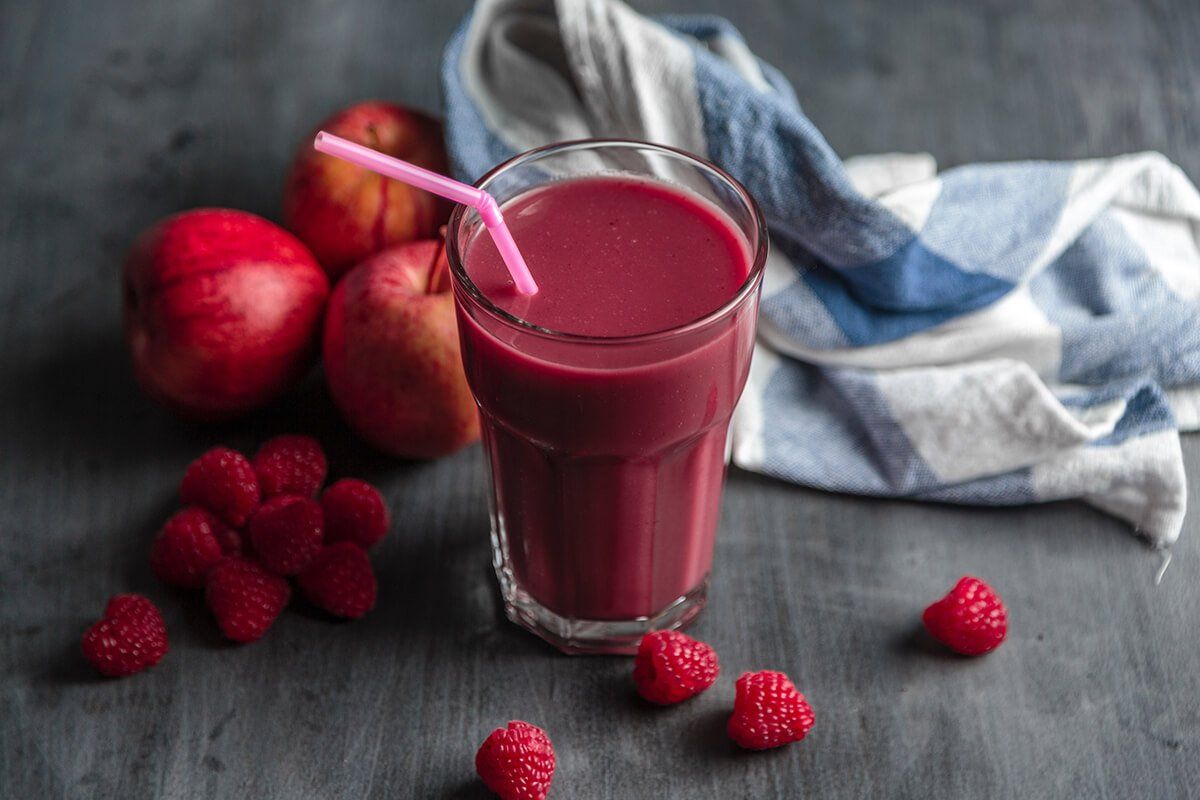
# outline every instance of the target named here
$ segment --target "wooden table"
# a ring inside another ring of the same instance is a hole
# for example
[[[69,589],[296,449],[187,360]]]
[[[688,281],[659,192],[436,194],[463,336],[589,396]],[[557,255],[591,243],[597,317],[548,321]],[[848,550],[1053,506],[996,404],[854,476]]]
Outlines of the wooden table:
[[[977,510],[831,496],[736,472],[729,479],[710,608],[694,630],[720,650],[725,676],[707,695],[673,710],[650,709],[632,694],[627,658],[566,659],[501,619],[490,573],[479,448],[432,463],[395,463],[353,442],[315,379],[283,405],[224,428],[185,426],[154,406],[134,387],[118,329],[118,265],[134,234],[163,215],[198,205],[230,205],[277,217],[283,169],[304,132],[326,113],[357,98],[382,97],[436,109],[439,51],[466,2],[93,2],[0,3],[0,709],[0,796],[15,798],[482,798],[472,754],[492,727],[517,717],[545,726],[558,749],[557,798],[993,797],[1179,797],[1200,795],[1200,529],[1189,519],[1161,586],[1152,583],[1159,559],[1120,524],[1076,503],[1014,510]],[[1200,6],[1191,0],[910,3],[864,0],[835,3],[692,3],[732,18],[759,52],[793,79],[806,110],[841,154],[928,149],[945,165],[978,160],[1087,157],[1158,148],[1200,180]],[[199,599],[175,596],[154,581],[145,558],[151,535],[176,504],[175,485],[187,461],[216,441],[250,449],[270,433],[300,430],[324,437],[336,472],[378,480],[395,510],[396,528],[376,556],[382,587],[378,608],[361,623],[341,624],[292,610],[262,642],[243,648],[222,643]],[[78,656],[78,637],[112,592],[144,591],[161,604],[171,633],[171,654],[157,669],[121,682],[96,679]],[[810,697],[819,721],[804,744],[758,755],[736,752],[722,732],[738,673],[763,666],[787,670]],[[1009,643],[984,660],[949,658],[919,634],[919,610],[965,572],[983,574],[1002,591],[1013,619]],[[1184,444],[1192,475],[1200,474],[1200,446]],[[644,2],[644,11],[681,10],[686,3]]]

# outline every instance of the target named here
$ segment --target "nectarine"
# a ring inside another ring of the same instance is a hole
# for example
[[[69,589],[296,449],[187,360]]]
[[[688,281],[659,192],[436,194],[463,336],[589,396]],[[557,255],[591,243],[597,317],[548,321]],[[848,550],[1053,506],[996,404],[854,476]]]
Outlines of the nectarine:
[[[329,291],[327,277],[309,251],[295,237],[267,220],[246,212],[224,209],[200,209],[167,218],[144,233],[132,248],[125,265],[123,279],[123,322],[125,337],[132,354],[136,378],[149,394],[183,415],[206,420],[225,418],[259,407],[278,397],[308,370],[316,353],[322,316]]]
[[[283,221],[312,251],[334,282],[353,265],[391,245],[432,236],[448,217],[449,205],[437,197],[339,159],[314,151],[311,135],[302,142],[287,177],[283,201]],[[366,102],[338,111],[318,128],[434,171],[446,172],[447,162],[440,123],[425,114],[390,103]]]

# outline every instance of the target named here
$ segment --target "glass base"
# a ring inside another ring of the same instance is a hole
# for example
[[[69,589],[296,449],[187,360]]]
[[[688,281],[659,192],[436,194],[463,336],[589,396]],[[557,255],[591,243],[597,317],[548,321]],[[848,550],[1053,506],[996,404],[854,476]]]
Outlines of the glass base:
[[[648,632],[679,629],[691,622],[703,609],[706,603],[709,581],[707,576],[695,589],[680,597],[657,615],[624,620],[589,620],[563,617],[541,605],[498,568],[497,572],[501,585],[506,614],[511,621],[533,633],[563,652],[571,655],[594,654],[634,654],[642,637]]]

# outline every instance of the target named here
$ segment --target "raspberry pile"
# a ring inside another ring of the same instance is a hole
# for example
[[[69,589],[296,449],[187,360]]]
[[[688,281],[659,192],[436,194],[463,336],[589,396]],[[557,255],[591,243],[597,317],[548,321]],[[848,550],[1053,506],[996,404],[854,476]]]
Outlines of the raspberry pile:
[[[349,619],[361,618],[376,605],[377,581],[366,551],[382,539],[390,527],[389,511],[378,489],[363,481],[345,477],[320,493],[328,472],[327,458],[319,442],[308,436],[282,435],[266,441],[252,459],[227,447],[212,447],[189,465],[179,487],[184,507],[166,521],[150,548],[150,564],[155,575],[167,585],[204,590],[205,600],[224,636],[239,643],[261,639],[288,605],[293,592],[291,577],[307,601],[334,616]],[[103,617],[83,637],[84,656],[104,675],[127,676],[157,663],[167,650],[165,625],[155,605],[139,595],[118,595],[110,601]]]

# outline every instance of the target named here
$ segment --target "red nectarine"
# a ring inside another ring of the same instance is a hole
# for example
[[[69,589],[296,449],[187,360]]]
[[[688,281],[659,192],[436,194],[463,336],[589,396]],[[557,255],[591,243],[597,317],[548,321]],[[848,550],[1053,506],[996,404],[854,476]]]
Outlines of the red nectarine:
[[[412,458],[436,457],[455,451],[480,437],[477,410],[463,372],[452,296],[447,278],[445,257],[440,240],[426,240],[389,248],[349,271],[333,290],[326,317],[323,346],[325,372],[333,399],[350,425],[368,442],[393,455]]]
[[[291,167],[284,190],[283,209],[284,224],[306,243],[334,281],[353,265],[388,246],[432,236],[448,216],[449,204],[433,195],[383,177],[361,167],[313,150],[311,135],[301,145]],[[336,113],[317,128],[438,172],[446,172],[447,162],[440,123],[421,113],[388,102],[364,102]]]
[[[137,379],[149,394],[185,416],[202,419],[221,419],[259,407],[278,397],[309,369],[316,351],[323,310],[329,291],[328,279],[312,255],[295,237],[267,220],[246,212],[223,209],[199,209],[167,218],[144,233],[130,251],[123,275],[123,324]]]

